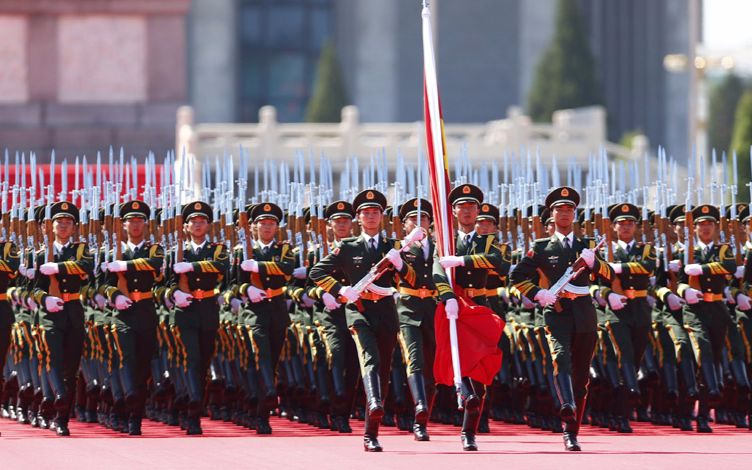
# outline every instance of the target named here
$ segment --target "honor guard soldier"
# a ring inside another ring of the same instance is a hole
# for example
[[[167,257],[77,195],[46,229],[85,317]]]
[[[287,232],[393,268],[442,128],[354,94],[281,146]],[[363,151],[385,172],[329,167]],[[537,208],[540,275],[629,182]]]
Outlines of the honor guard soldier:
[[[455,242],[455,255],[440,257],[436,257],[434,265],[434,278],[438,291],[439,299],[445,303],[447,318],[458,318],[459,306],[455,292],[482,306],[488,306],[486,288],[489,272],[503,272],[510,267],[505,267],[494,235],[481,235],[476,232],[475,227],[483,197],[482,190],[471,184],[463,184],[453,189],[448,196],[448,200],[451,205],[459,227]],[[474,451],[478,450],[475,437],[480,419],[485,393],[485,386],[469,377],[462,377],[462,396],[464,412],[461,434],[463,450]],[[455,268],[454,292],[450,286],[445,270]]]
[[[129,412],[128,427],[130,435],[141,435],[141,425],[147,394],[147,380],[151,371],[151,361],[156,352],[158,320],[152,289],[161,276],[161,270],[164,260],[164,249],[158,244],[150,243],[146,238],[146,223],[150,215],[150,208],[143,202],[134,200],[121,205],[120,212],[127,237],[127,242],[123,242],[122,259],[111,261],[106,268],[110,274],[106,290],[107,298],[117,311],[113,318],[112,332],[117,335],[120,352],[120,378]]]
[[[46,259],[44,252],[38,253],[36,263],[40,271],[36,278],[36,284],[33,294],[34,302],[40,306],[39,330],[40,340],[46,351],[44,367],[54,396],[56,434],[60,436],[70,436],[68,424],[83,347],[85,334],[84,309],[80,301],[80,292],[93,274],[93,258],[86,243],[71,241],[79,220],[79,210],[72,202],[62,201],[53,204],[48,208],[55,240],[48,241],[54,244],[54,259]]]
[[[737,267],[733,250],[729,244],[716,242],[720,213],[718,208],[704,203],[694,208],[692,212],[694,234],[697,238],[693,253],[688,258],[690,262],[680,270],[678,293],[686,302],[684,309],[684,324],[695,347],[696,359],[700,369],[703,386],[700,390],[697,426],[697,432],[712,432],[709,422],[709,411],[720,403],[721,393],[719,381],[723,347],[725,343],[729,319],[729,312],[724,300],[724,291],[727,286],[727,277],[735,274]]]
[[[275,377],[278,362],[290,320],[284,295],[286,283],[293,273],[295,262],[292,246],[286,242],[277,242],[275,238],[283,213],[280,207],[271,203],[261,203],[253,206],[249,216],[258,233],[252,256],[239,264],[242,274],[238,273],[239,294],[249,301],[247,319],[251,342],[255,356],[261,395],[258,400],[256,427],[257,434],[270,434],[272,430],[269,421],[269,413],[277,407],[277,395]]]
[[[414,246],[402,253],[403,262],[407,265],[407,273],[398,277],[398,292],[397,309],[400,325],[399,339],[406,367],[407,381],[415,406],[415,418],[413,428],[414,439],[418,441],[429,441],[429,436],[426,429],[433,401],[435,390],[433,375],[433,360],[435,355],[436,343],[434,328],[434,313],[436,309],[437,292],[433,278],[433,270],[435,246],[430,237],[426,236],[419,245]],[[414,198],[405,202],[399,209],[399,217],[403,224],[405,233],[409,233],[419,226],[428,234],[431,226],[433,210],[431,204],[427,200]]]
[[[362,230],[360,236],[343,240],[341,244],[311,269],[310,278],[319,287],[336,298],[341,298],[347,302],[346,309],[347,323],[357,348],[366,400],[366,420],[364,436],[364,451],[379,452],[383,450],[378,440],[378,432],[380,421],[384,414],[383,402],[388,386],[392,356],[397,340],[399,325],[394,298],[391,291],[394,281],[394,271],[390,268],[385,272],[366,290],[361,293],[351,287],[370,272],[371,268],[386,256],[400,275],[406,275],[408,270],[399,253],[399,243],[384,237],[379,233],[387,198],[377,190],[364,190],[354,198],[353,206]],[[344,285],[338,277],[343,273],[348,283]]]
[[[8,299],[8,291],[11,286],[11,282],[17,277],[20,264],[20,256],[17,246],[11,241],[5,240],[0,243],[0,358],[5,361],[11,341],[11,331],[15,321],[15,317],[13,309]],[[0,390],[3,390],[3,377],[0,373]]]
[[[229,263],[226,245],[209,243],[207,237],[212,221],[213,208],[205,202],[197,201],[185,205],[181,211],[185,226],[178,229],[187,231],[190,240],[183,245],[183,259],[176,259],[172,267],[170,286],[165,295],[176,306],[174,320],[175,339],[181,349],[188,396],[188,404],[186,430],[189,435],[202,434],[200,419],[207,373],[215,348],[215,343],[219,322],[219,306],[216,299]]]
[[[511,273],[510,279],[515,288],[523,295],[538,302],[544,309],[544,319],[554,365],[555,382],[561,406],[560,415],[565,424],[563,436],[566,451],[581,451],[577,436],[584,411],[588,387],[590,363],[595,349],[597,337],[597,316],[589,291],[591,277],[610,283],[614,275],[613,269],[594,252],[596,244],[594,240],[577,236],[573,232],[576,208],[581,198],[573,188],[561,187],[550,192],[544,204],[551,209],[556,229],[553,236],[536,240],[532,248]],[[576,260],[584,263],[584,269],[577,276],[570,280],[558,295],[547,289],[559,280],[569,266],[574,264]],[[531,281],[538,273],[539,277],[537,285]]]
[[[610,286],[605,286],[601,292],[602,298],[606,300],[606,328],[608,332],[622,380],[617,392],[618,420],[617,427],[620,432],[631,432],[628,418],[632,413],[632,407],[640,401],[640,391],[637,374],[648,344],[652,323],[652,309],[647,300],[650,278],[654,274],[656,263],[655,251],[651,244],[636,241],[635,236],[637,226],[641,218],[640,209],[632,204],[624,203],[615,205],[609,213],[609,218],[614,225],[613,229],[618,238],[612,247],[614,261],[609,263],[615,274]]]

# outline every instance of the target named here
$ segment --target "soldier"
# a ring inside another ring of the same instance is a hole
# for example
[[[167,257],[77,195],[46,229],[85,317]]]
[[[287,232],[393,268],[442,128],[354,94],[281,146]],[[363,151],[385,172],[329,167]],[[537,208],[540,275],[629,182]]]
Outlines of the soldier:
[[[342,298],[347,302],[346,309],[347,323],[357,348],[366,400],[366,420],[364,436],[364,451],[379,452],[383,449],[378,440],[378,432],[380,421],[384,414],[383,400],[388,389],[391,359],[397,340],[399,325],[394,298],[391,293],[395,271],[389,268],[365,291],[359,293],[352,286],[369,273],[370,269],[385,257],[389,260],[400,275],[405,275],[409,270],[399,254],[399,243],[384,237],[379,233],[387,197],[375,190],[364,190],[354,198],[353,206],[362,230],[360,236],[343,240],[341,244],[311,269],[310,278],[319,288],[337,298]],[[340,273],[347,279],[347,285],[340,282]]]
[[[63,201],[52,204],[48,209],[54,235],[54,259],[45,260],[45,252],[37,253],[37,264],[40,274],[36,276],[36,285],[32,295],[36,304],[40,306],[39,333],[41,342],[45,348],[47,356],[44,366],[54,397],[56,434],[60,436],[70,436],[68,423],[83,346],[85,333],[84,310],[80,300],[80,291],[93,273],[93,258],[86,244],[72,241],[73,234],[79,221],[79,210],[72,202]]]
[[[242,261],[239,266],[242,273],[237,271],[238,295],[249,301],[247,319],[251,343],[255,355],[259,384],[262,388],[257,407],[257,419],[255,425],[257,434],[270,434],[272,430],[269,421],[269,412],[277,407],[277,398],[275,372],[290,321],[284,294],[287,281],[293,272],[295,262],[292,247],[286,242],[276,242],[275,236],[283,214],[281,208],[271,203],[261,203],[253,206],[250,217],[258,232],[257,242],[251,258]]]
[[[510,280],[520,293],[538,302],[543,307],[547,334],[553,360],[557,391],[561,405],[560,415],[565,424],[563,438],[566,451],[582,450],[576,438],[585,408],[589,379],[589,369],[597,338],[597,317],[589,291],[590,275],[609,283],[614,275],[612,268],[594,252],[595,240],[578,237],[573,232],[575,210],[579,203],[579,194],[569,186],[552,190],[546,198],[545,204],[551,211],[557,229],[553,236],[536,240],[531,250],[520,262],[511,273]],[[564,289],[557,295],[548,290],[564,273],[568,267],[574,264],[575,260],[584,262],[585,269],[567,283]],[[537,285],[530,280],[535,276],[537,270],[540,275]]]
[[[732,248],[726,243],[715,243],[720,213],[718,208],[704,203],[693,209],[694,230],[697,240],[694,251],[688,258],[690,262],[680,272],[680,281],[677,292],[687,303],[684,309],[684,322],[695,349],[695,354],[703,382],[703,386],[700,390],[697,424],[697,432],[712,432],[709,422],[709,411],[720,403],[721,395],[719,381],[720,363],[728,326],[729,312],[724,300],[724,291],[727,287],[726,276],[735,274],[737,266]]]
[[[478,305],[488,306],[485,286],[490,272],[506,272],[509,268],[508,262],[505,267],[494,234],[482,235],[476,232],[475,227],[483,197],[482,191],[476,186],[469,184],[462,184],[451,191],[448,198],[459,227],[455,243],[455,255],[437,257],[434,266],[434,279],[438,290],[439,298],[445,305],[447,317],[457,319],[459,314],[459,306],[456,294],[460,294]],[[468,377],[462,377],[462,396],[464,412],[461,434],[461,442],[465,451],[477,451],[478,447],[475,438],[482,410],[486,386]],[[454,289],[450,286],[445,269],[455,268]]]
[[[161,268],[164,261],[164,250],[160,245],[148,242],[146,238],[146,223],[150,215],[150,209],[143,201],[131,201],[121,205],[120,211],[127,237],[123,251],[122,259],[110,262],[107,267],[110,274],[108,281],[109,286],[106,290],[107,298],[117,311],[113,318],[113,331],[116,336],[120,351],[120,378],[129,412],[128,427],[130,435],[141,435],[141,425],[146,399],[146,382],[151,370],[150,363],[156,351],[157,314],[152,291],[154,284],[161,276]]]
[[[632,406],[640,401],[640,388],[638,384],[637,371],[647,347],[652,323],[651,307],[647,300],[650,277],[654,274],[656,259],[655,251],[651,244],[635,241],[636,228],[640,220],[640,209],[631,203],[616,204],[609,213],[609,218],[614,225],[614,231],[619,239],[612,246],[614,260],[610,265],[616,275],[610,285],[601,290],[601,296],[608,303],[605,312],[606,320],[605,324],[620,373],[622,381],[617,390],[618,398],[615,402],[622,408],[617,411],[617,430],[624,433],[632,431],[628,419],[631,414]]]
[[[212,207],[205,202],[197,201],[185,205],[181,211],[185,225],[178,229],[187,231],[191,239],[183,245],[183,259],[175,259],[170,280],[170,286],[164,297],[176,306],[174,320],[176,340],[183,354],[183,368],[185,375],[188,402],[186,429],[188,435],[202,434],[200,417],[207,372],[214,353],[216,336],[219,325],[219,307],[216,297],[228,266],[227,247],[223,244],[208,243],[207,235],[211,225],[213,214]]]
[[[11,331],[15,321],[15,317],[13,309],[8,299],[8,291],[11,286],[11,282],[17,277],[20,264],[20,256],[17,246],[11,241],[6,240],[0,243],[0,358],[4,363],[7,356],[11,340]],[[3,380],[0,375],[0,390],[3,390]]]
[[[433,318],[436,307],[436,299],[437,293],[433,279],[433,258],[435,250],[434,243],[427,235],[420,244],[403,252],[402,257],[408,268],[406,275],[398,277],[398,292],[397,309],[400,325],[399,339],[406,367],[407,381],[415,406],[415,417],[413,427],[415,441],[426,441],[430,439],[426,429],[435,391],[433,375],[433,363],[436,347]],[[428,234],[432,220],[432,206],[427,200],[414,198],[405,202],[399,209],[399,217],[403,224],[405,233],[409,233],[419,226]]]

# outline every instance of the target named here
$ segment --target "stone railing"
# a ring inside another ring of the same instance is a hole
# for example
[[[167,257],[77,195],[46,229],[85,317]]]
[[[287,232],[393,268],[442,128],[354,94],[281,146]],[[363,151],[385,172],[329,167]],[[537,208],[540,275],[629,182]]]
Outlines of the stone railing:
[[[383,150],[390,157],[400,153],[413,160],[425,150],[423,122],[403,123],[360,123],[358,108],[351,106],[343,107],[341,123],[278,123],[275,108],[267,106],[260,109],[259,123],[194,123],[192,107],[182,107],[177,111],[176,152],[179,157],[184,150],[199,160],[223,155],[226,151],[237,156],[239,145],[247,150],[253,160],[259,161],[267,159],[292,162],[297,153],[329,156],[335,170],[350,156],[368,157]],[[606,141],[606,114],[602,106],[556,111],[550,124],[534,123],[517,108],[510,108],[505,119],[478,124],[445,124],[445,133],[449,158],[465,153],[471,162],[480,163],[502,158],[504,154],[518,154],[522,151],[539,152],[543,162],[549,162],[554,156],[586,165],[589,157],[605,149],[612,157],[629,160],[643,157],[648,148],[648,141],[643,135],[636,138],[632,149]]]

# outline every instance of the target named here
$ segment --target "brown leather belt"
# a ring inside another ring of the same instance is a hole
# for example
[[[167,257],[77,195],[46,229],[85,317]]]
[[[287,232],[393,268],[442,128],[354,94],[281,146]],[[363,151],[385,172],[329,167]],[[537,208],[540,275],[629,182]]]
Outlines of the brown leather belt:
[[[723,294],[715,294],[707,292],[702,294],[703,296],[702,300],[706,302],[711,302],[722,301],[724,298]]]
[[[153,294],[150,290],[149,292],[131,292],[128,297],[134,302],[138,302],[144,300],[153,298]]]
[[[435,297],[438,291],[425,288],[414,289],[408,288],[399,288],[399,294],[413,296],[423,299],[431,297]]]
[[[643,298],[647,297],[649,291],[645,290],[626,289],[625,291],[624,289],[623,295],[628,299]]]
[[[387,296],[382,296],[378,294],[374,293],[370,291],[365,291],[360,294],[360,300],[378,301],[386,297]]]
[[[199,300],[206,299],[214,297],[219,294],[219,289],[208,290],[204,290],[198,289],[190,292],[195,300]]]
[[[580,294],[574,293],[567,291],[562,291],[559,295],[558,297],[562,299],[566,299],[573,300],[577,298],[582,297],[588,296],[591,294]]]
[[[61,293],[60,298],[65,302],[75,301],[80,299],[80,293]]]

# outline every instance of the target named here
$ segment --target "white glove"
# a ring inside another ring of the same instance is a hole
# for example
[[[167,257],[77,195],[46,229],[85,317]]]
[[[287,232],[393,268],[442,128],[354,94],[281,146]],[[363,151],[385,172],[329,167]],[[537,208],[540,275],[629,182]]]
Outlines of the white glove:
[[[350,302],[355,302],[359,299],[360,295],[355,291],[353,287],[349,286],[344,286],[339,290],[339,295],[344,297]]]
[[[127,262],[125,261],[120,260],[116,261],[113,261],[107,264],[107,270],[110,272],[114,272],[114,273],[127,271]]]
[[[623,309],[626,305],[627,301],[627,297],[625,296],[614,293],[611,293],[608,297],[608,303],[612,310],[617,311]]]
[[[96,294],[94,298],[94,300],[99,309],[104,309],[106,306],[107,302],[105,297],[101,294]]]
[[[100,264],[100,271],[103,272],[108,272],[108,263],[105,261]]]
[[[656,300],[652,295],[651,297],[650,295],[646,297],[646,300],[649,305],[651,308],[655,308],[656,304]]]
[[[671,260],[669,263],[669,271],[675,273],[680,271],[682,263],[681,260]]]
[[[744,294],[738,294],[736,299],[739,310],[744,311],[749,311],[752,307],[752,302],[750,301],[750,297]]]
[[[522,305],[524,309],[530,309],[535,308],[536,304],[532,301],[526,296],[523,295],[521,296],[522,300]]]
[[[47,311],[53,313],[61,311],[63,309],[64,303],[62,299],[58,297],[52,296],[47,296],[45,299],[45,307]]]
[[[743,265],[739,266],[737,266],[737,268],[734,274],[734,277],[737,279],[742,279],[744,276],[745,270],[745,266]]]
[[[250,260],[246,260],[241,263],[241,268],[243,271],[250,272],[259,272],[258,262],[254,259],[248,259]]]
[[[221,307],[225,305],[225,299],[224,295],[218,295],[217,298],[217,304]]]
[[[460,266],[464,266],[464,258],[461,256],[445,256],[438,259],[441,265],[444,269],[448,269]]]
[[[727,285],[724,290],[724,295],[726,302],[732,305],[736,305],[736,301],[732,295],[729,287]]]
[[[247,296],[252,303],[257,303],[265,299],[267,295],[265,291],[256,287],[252,285],[248,287],[246,292]]]
[[[650,276],[649,278],[649,282],[652,287],[655,287],[656,285],[656,276]]]
[[[622,272],[622,264],[620,263],[609,263],[609,264],[616,274],[621,274]]]
[[[403,263],[401,256],[399,251],[393,248],[386,254],[386,258],[390,261],[397,271],[401,270]]]
[[[175,301],[175,305],[180,308],[184,308],[188,307],[191,303],[193,299],[192,294],[184,292],[180,290],[176,290],[173,295]]]
[[[167,293],[166,292],[163,298],[165,306],[169,309],[171,309],[174,307],[174,303]]]
[[[684,302],[680,297],[675,294],[671,293],[669,293],[666,299],[666,301],[670,310],[674,311],[679,310]]]
[[[18,269],[19,273],[23,276],[25,277],[26,275],[27,269],[25,265],[21,264]]]
[[[556,295],[555,295],[547,289],[540,289],[533,300],[537,301],[543,308],[549,306],[555,303],[557,299]]]
[[[508,304],[511,302],[510,301],[507,288],[504,288],[500,290],[500,297],[504,303]]]
[[[236,314],[239,313],[242,305],[242,302],[239,300],[241,299],[233,298],[230,301],[230,306],[232,313]]]
[[[192,263],[186,262],[179,262],[174,264],[173,268],[174,272],[178,274],[182,274],[193,271],[193,267]]]
[[[28,309],[33,311],[37,309],[37,305],[35,301],[30,297],[29,296],[26,302],[26,305]]]
[[[689,275],[690,276],[699,276],[703,274],[702,267],[700,264],[688,264],[684,269],[685,274]]]
[[[305,266],[300,266],[302,267],[295,268],[293,272],[293,276],[297,279],[306,279],[307,277],[307,270]]]
[[[594,265],[595,259],[595,252],[592,250],[588,248],[584,249],[583,249],[580,255],[581,257],[585,262],[588,267],[588,268],[592,269]]]
[[[601,294],[600,290],[596,290],[595,293],[594,297],[600,307],[605,308],[607,304],[606,299],[605,300]]]
[[[118,295],[115,299],[115,305],[116,309],[121,311],[127,309],[131,306],[133,302],[128,298],[124,295]]]
[[[341,306],[341,304],[336,300],[334,296],[328,293],[324,293],[322,296],[322,301],[324,302],[326,309],[331,311],[335,310]]]
[[[696,304],[701,301],[703,297],[702,293],[698,290],[692,288],[688,288],[684,293],[684,297],[687,303],[691,305]]]
[[[35,274],[36,270],[32,268],[27,268],[26,271],[25,275],[29,280],[33,280],[35,278]]]
[[[314,300],[310,298],[307,294],[303,294],[301,298],[303,305],[307,308],[312,308],[315,304]]]
[[[51,276],[49,275],[54,275],[59,273],[59,268],[57,263],[51,262],[49,263],[45,263],[40,266],[40,272],[44,275]]]
[[[448,320],[453,320],[451,319],[457,320],[459,315],[459,307],[456,299],[448,299],[445,303],[445,308],[446,316]]]

